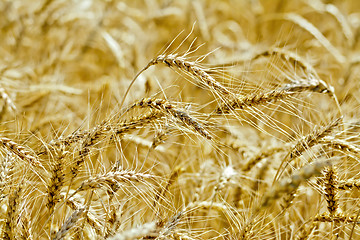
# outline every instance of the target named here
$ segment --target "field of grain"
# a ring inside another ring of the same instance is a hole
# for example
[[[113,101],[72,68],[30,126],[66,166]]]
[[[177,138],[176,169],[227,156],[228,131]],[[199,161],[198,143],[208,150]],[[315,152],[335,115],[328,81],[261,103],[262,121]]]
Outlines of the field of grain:
[[[0,160],[0,191],[1,239],[160,239],[188,240],[198,239],[360,239],[360,5],[358,0],[304,0],[296,1],[274,0],[186,0],[182,1],[162,0],[1,0],[0,5]]]

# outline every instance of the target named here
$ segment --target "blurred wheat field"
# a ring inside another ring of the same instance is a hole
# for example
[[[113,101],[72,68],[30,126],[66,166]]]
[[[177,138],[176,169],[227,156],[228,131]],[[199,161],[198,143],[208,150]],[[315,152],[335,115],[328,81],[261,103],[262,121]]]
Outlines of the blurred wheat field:
[[[212,1],[200,0],[187,1],[155,0],[124,1],[116,0],[37,0],[1,0],[0,5],[0,79],[0,160],[1,239],[177,239],[360,239],[360,136],[359,80],[360,64],[360,1],[303,0],[299,1],[267,0]]]

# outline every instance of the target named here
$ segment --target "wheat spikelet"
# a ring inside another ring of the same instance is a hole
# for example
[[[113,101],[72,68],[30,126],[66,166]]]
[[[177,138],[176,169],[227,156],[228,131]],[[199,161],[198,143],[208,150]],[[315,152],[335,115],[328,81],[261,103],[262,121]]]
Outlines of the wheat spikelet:
[[[28,240],[33,239],[32,233],[32,229],[31,227],[32,225],[30,217],[27,213],[24,213],[21,219],[22,219],[21,226],[21,232],[19,237],[23,240]]]
[[[284,198],[283,196],[283,202],[281,204],[282,211],[284,211],[288,208],[293,204],[293,200],[295,199],[297,195],[297,190],[299,189],[297,189],[291,192],[286,194]]]
[[[13,155],[13,153],[8,153],[5,157],[1,163],[0,168],[0,195],[1,195],[4,193],[5,189],[8,185],[10,180],[11,180],[11,177],[10,177],[13,171],[14,165],[15,167],[15,158]],[[4,196],[0,196],[2,197]]]

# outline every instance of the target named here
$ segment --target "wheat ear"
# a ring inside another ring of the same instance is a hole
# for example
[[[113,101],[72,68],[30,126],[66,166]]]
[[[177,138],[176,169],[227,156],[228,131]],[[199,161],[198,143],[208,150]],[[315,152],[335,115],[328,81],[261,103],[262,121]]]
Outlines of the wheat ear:
[[[11,110],[15,112],[16,111],[16,107],[15,105],[9,96],[6,92],[4,88],[0,87],[0,98],[1,98],[5,101],[5,105]]]
[[[87,208],[82,208],[80,209],[75,211],[69,216],[60,229],[56,234],[53,240],[59,240],[63,239],[66,235],[76,224],[82,216],[86,209]]]
[[[33,154],[23,146],[15,142],[8,138],[4,137],[0,137],[0,144],[11,152],[15,155],[19,157],[21,159],[28,162],[32,165],[37,166],[41,165],[36,156]]]
[[[337,214],[339,202],[338,204],[338,197],[337,190],[338,190],[337,186],[338,184],[336,170],[334,167],[329,167],[324,170],[324,184],[325,198],[327,202],[328,206],[327,206],[330,216],[333,216]]]
[[[5,223],[5,225],[3,229],[3,239],[10,240],[15,239],[14,234],[16,233],[17,223],[17,211],[21,200],[20,196],[22,189],[22,184],[19,185],[19,186],[12,190],[9,196],[8,201],[8,206],[6,214]]]
[[[209,132],[194,118],[184,111],[179,109],[175,106],[167,101],[162,99],[147,98],[143,98],[143,99],[136,103],[132,105],[129,109],[131,109],[137,106],[138,107],[149,107],[156,110],[164,112],[170,115],[176,119],[178,119],[182,121],[185,125],[193,127],[198,133],[206,138],[211,140],[212,138]]]
[[[314,176],[318,176],[321,174],[321,170],[325,167],[330,165],[330,161],[323,161],[321,162],[317,162],[313,164],[307,165],[304,167],[300,169],[298,173],[293,175],[288,179],[283,180],[275,184],[275,185],[271,191],[264,195],[260,206],[263,208],[267,207],[273,203],[276,200],[286,193],[290,193],[294,191],[298,188],[301,183]]]
[[[349,215],[339,214],[332,216],[328,213],[321,213],[323,214],[319,214],[314,217],[314,221],[321,222],[334,222],[353,223],[360,224],[360,223],[357,219],[357,216]]]
[[[244,172],[248,172],[249,171],[259,162],[263,159],[271,156],[274,154],[284,150],[289,147],[286,145],[284,146],[282,146],[278,147],[278,146],[266,149],[260,152],[254,156],[252,157],[243,165],[241,170]]]
[[[85,212],[84,215],[85,221],[94,229],[97,234],[101,236],[102,234],[102,227],[96,218],[91,212]],[[75,211],[81,209],[85,207],[83,206],[78,203],[72,198],[68,198],[66,201],[66,205],[68,205],[71,209]]]
[[[324,144],[325,144],[336,150],[339,150],[345,153],[349,153],[355,155],[353,156],[358,156],[360,153],[360,148],[359,148],[356,146],[345,140],[340,139],[330,136],[328,136],[321,139],[321,143]]]
[[[125,93],[121,103],[120,104],[120,108],[122,107],[129,92],[136,79],[140,76],[139,75],[150,67],[157,64],[162,63],[173,69],[178,69],[186,74],[190,74],[199,80],[203,84],[213,90],[214,90],[222,95],[233,95],[233,93],[214,79],[211,75],[206,72],[206,70],[196,64],[195,62],[187,61],[185,57],[174,54],[169,54],[167,55],[160,55],[149,62],[134,78],[131,82]]]
[[[61,187],[63,186],[64,182],[64,171],[63,160],[66,154],[62,151],[59,151],[55,156],[55,161],[52,170],[52,175],[49,182],[47,189],[48,201],[46,205],[49,210],[49,215],[52,215],[55,206],[59,200],[60,199],[60,195]]]
[[[103,136],[107,136],[109,134],[116,135],[120,135],[126,133],[139,127],[145,126],[145,125],[150,123],[163,116],[163,113],[158,111],[153,111],[153,112],[136,117],[129,120],[114,124],[111,123],[111,119],[107,119],[90,130],[86,131],[77,131],[65,137],[53,140],[50,143],[51,146],[61,147],[62,145],[66,146],[70,146],[72,144],[77,142],[86,141],[85,143],[88,147],[93,145],[99,141]]]
[[[294,95],[300,92],[307,91],[324,93],[322,92],[328,92],[329,88],[323,81],[314,79],[311,81],[301,81],[289,84],[282,88],[273,90],[269,92],[261,93],[255,93],[250,95],[238,97],[224,103],[215,110],[213,114],[227,114],[231,111],[237,109],[243,109],[260,105],[271,102],[277,101]]]
[[[77,193],[81,191],[86,191],[86,190],[98,188],[102,186],[106,186],[110,185],[118,184],[118,182],[123,182],[127,183],[132,182],[143,182],[148,179],[153,179],[157,178],[153,175],[144,173],[137,173],[133,171],[123,170],[119,171],[111,172],[104,174],[98,175],[83,182],[77,190],[69,196],[69,198],[74,196]]]

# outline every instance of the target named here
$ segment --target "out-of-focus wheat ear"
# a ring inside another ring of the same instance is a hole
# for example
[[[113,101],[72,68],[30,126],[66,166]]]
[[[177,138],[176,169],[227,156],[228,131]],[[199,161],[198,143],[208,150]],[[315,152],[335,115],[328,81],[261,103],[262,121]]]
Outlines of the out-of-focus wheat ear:
[[[175,232],[170,236],[175,240],[196,240],[188,235],[190,233],[179,232],[181,231],[177,231]]]
[[[305,240],[309,239],[309,237],[315,228],[318,227],[318,223],[312,220],[310,225],[304,224],[299,231],[300,233],[297,239],[300,240]]]
[[[243,191],[244,191],[242,187],[240,186],[236,186],[234,193],[234,199],[233,201],[235,208],[240,208],[242,199]]]
[[[316,73],[315,69],[304,59],[299,55],[294,52],[284,49],[275,47],[268,50],[262,52],[256,55],[251,60],[255,60],[261,57],[269,57],[276,56],[282,59],[287,62],[289,62],[295,67],[299,67],[305,71],[307,73]]]
[[[277,19],[281,20],[285,20],[290,21],[294,23],[311,34],[314,38],[318,40],[321,45],[332,55],[337,62],[342,64],[346,62],[346,58],[344,56],[321,32],[310,22],[306,19],[300,15],[295,13],[283,13],[285,14],[280,14],[273,16],[272,16],[268,19],[275,20]]]
[[[260,153],[256,154],[252,157],[243,165],[241,170],[244,172],[248,172],[249,171],[258,163],[265,158],[269,157],[276,153],[283,151],[290,147],[289,146],[285,144],[286,145],[280,146],[272,147],[259,152]]]
[[[315,145],[318,144],[321,139],[329,135],[334,129],[336,127],[341,123],[342,117],[340,117],[326,126],[319,128],[317,128],[309,134],[300,139],[289,152],[282,161],[280,165],[274,178],[273,184],[276,182],[291,161],[300,156],[307,150],[311,148]],[[283,166],[285,162],[285,166],[283,168]]]
[[[3,239],[10,240],[15,239],[18,227],[17,220],[17,216],[18,208],[20,204],[21,200],[21,192],[23,187],[21,182],[17,187],[11,189],[10,193],[8,197],[8,204],[6,213],[5,224],[3,228]]]
[[[160,205],[162,197],[163,198],[170,188],[175,182],[184,171],[185,173],[185,169],[179,166],[176,166],[171,174],[165,187],[166,188],[161,188],[160,190],[156,192],[155,199],[153,205],[154,206],[158,205],[159,207]]]
[[[6,92],[4,88],[0,87],[0,97],[4,100],[6,107],[8,107],[11,111],[16,112],[16,107],[14,103]]]
[[[331,165],[330,161],[323,161],[319,162],[316,162],[312,164],[302,167],[297,174],[292,175],[291,177],[278,182],[263,196],[260,206],[258,210],[268,207],[273,203],[279,198],[285,194],[290,193],[294,191],[298,188],[301,183],[307,180],[312,177],[321,175],[321,172],[324,167]]]
[[[237,173],[235,169],[230,165],[228,166],[227,166],[223,169],[219,178],[218,184],[216,186],[214,190],[214,197],[223,190],[226,186]]]
[[[149,107],[156,110],[161,111],[179,120],[185,124],[186,125],[191,127],[198,133],[204,137],[210,140],[212,139],[212,137],[208,131],[194,118],[191,116],[186,112],[185,111],[178,108],[174,105],[167,101],[162,99],[147,98],[143,98],[143,99],[133,104],[131,108],[134,107]]]
[[[128,240],[143,239],[141,238],[145,236],[150,237],[145,239],[152,239],[157,237],[157,234],[156,233],[152,234],[152,232],[156,231],[157,227],[157,224],[154,222],[148,222],[150,223],[146,223],[133,228],[117,234],[111,237],[107,238],[109,240]]]
[[[85,212],[84,213],[84,217],[87,224],[95,231],[98,236],[102,236],[102,227],[101,225],[94,215],[89,211]],[[71,197],[66,200],[66,205],[70,207],[71,209],[75,211],[79,209],[84,208],[84,206],[76,202],[74,198]]]
[[[296,190],[289,193],[286,193],[284,197],[283,196],[283,201],[280,205],[282,209],[282,211],[284,211],[290,207],[293,203],[293,201],[296,197],[298,190],[297,188]]]
[[[219,212],[226,213],[228,209],[228,208],[225,204],[217,202],[209,201],[200,201],[198,202],[192,202],[188,204],[185,208],[188,211],[193,211],[201,209],[213,209]]]
[[[327,13],[334,17],[335,20],[337,21],[341,28],[342,32],[348,43],[348,46],[352,46],[352,45],[354,41],[354,34],[349,22],[346,16],[334,5],[330,3],[325,4],[321,2],[319,2],[315,3],[315,2],[308,1],[306,3],[319,12],[322,12]]]
[[[63,239],[72,228],[74,228],[84,213],[86,209],[86,207],[74,211],[74,212],[68,217],[59,230],[54,237],[53,240],[59,240]]]
[[[254,178],[254,182],[252,185],[252,190],[253,190],[259,195],[264,193],[259,192],[260,188],[261,190],[260,186],[267,175],[271,165],[271,161],[268,159],[265,160],[265,161],[258,170]],[[265,184],[267,183],[262,183]]]
[[[8,138],[4,137],[0,137],[0,145],[1,145],[9,151],[16,155],[17,156],[21,159],[29,163],[34,166],[41,166],[41,164],[36,156],[30,151],[26,149],[27,148],[15,142]]]
[[[327,202],[328,206],[327,206],[330,216],[333,216],[337,214],[339,209],[338,208],[339,202],[338,195],[338,191],[337,187],[338,183],[337,176],[337,172],[335,167],[329,167],[324,170],[324,184],[325,198]]]

